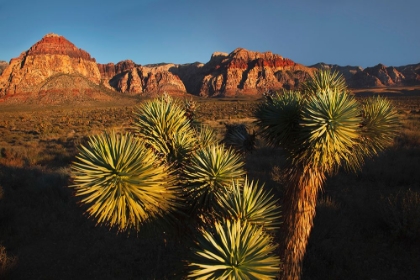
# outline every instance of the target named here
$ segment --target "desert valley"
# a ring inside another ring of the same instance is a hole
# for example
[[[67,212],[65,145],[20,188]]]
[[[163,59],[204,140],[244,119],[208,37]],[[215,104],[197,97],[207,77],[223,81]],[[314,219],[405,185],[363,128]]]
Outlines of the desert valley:
[[[361,171],[352,174],[341,169],[327,177],[325,185],[318,197],[315,219],[303,265],[303,279],[418,279],[420,275],[420,127],[420,62],[402,66],[387,66],[380,64],[371,67],[343,66],[322,63],[306,66],[272,52],[258,52],[237,48],[230,53],[214,52],[208,61],[183,64],[162,63],[142,65],[130,60],[100,65],[87,51],[80,49],[64,37],[52,33],[46,35],[29,49],[9,61],[0,61],[0,279],[185,279],[186,262],[189,258],[191,243],[170,232],[148,230],[129,234],[99,224],[85,213],[87,207],[74,195],[71,166],[83,145],[87,145],[90,136],[109,131],[120,133],[133,133],[139,105],[167,94],[192,110],[195,121],[213,128],[219,142],[224,142],[229,125],[245,125],[248,134],[256,136],[252,152],[240,152],[248,178],[261,182],[281,202],[285,186],[283,171],[287,163],[282,148],[270,145],[259,133],[255,112],[268,93],[298,90],[318,70],[330,69],[343,75],[352,96],[362,104],[367,96],[385,96],[393,103],[400,121],[399,129],[391,146],[376,157],[367,159]],[[274,240],[281,238],[274,233]]]

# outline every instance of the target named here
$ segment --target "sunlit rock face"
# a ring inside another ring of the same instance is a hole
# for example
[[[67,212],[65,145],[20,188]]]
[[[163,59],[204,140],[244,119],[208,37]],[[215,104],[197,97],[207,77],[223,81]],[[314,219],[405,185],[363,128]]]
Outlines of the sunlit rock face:
[[[268,90],[291,89],[295,88],[313,72],[313,68],[306,67],[291,60],[270,52],[256,52],[247,50],[239,47],[229,54],[218,52],[214,53],[208,63],[204,64],[197,63],[185,65],[180,65],[169,70],[179,76],[186,86],[187,91],[200,96],[221,96],[250,95],[260,94]]]
[[[38,91],[39,89],[47,79],[58,74],[80,75],[95,84],[99,84],[101,80],[101,76],[95,60],[85,51],[77,47],[62,36],[54,34],[47,34],[27,51],[23,52],[19,57],[12,59],[0,78],[0,95],[28,94],[32,94]]]

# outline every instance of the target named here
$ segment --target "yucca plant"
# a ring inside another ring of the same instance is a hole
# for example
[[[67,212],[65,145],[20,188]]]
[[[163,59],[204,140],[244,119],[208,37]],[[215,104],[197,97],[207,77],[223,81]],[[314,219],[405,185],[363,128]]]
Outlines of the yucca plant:
[[[193,251],[195,258],[189,265],[190,271],[188,278],[193,279],[275,279],[278,275],[280,264],[280,259],[275,253],[276,246],[270,236],[264,232],[262,228],[239,220],[230,221],[229,219],[223,222],[215,222],[214,227],[208,230],[202,229]]]
[[[189,164],[185,168],[184,182],[188,200],[192,203],[194,208],[206,209],[216,207],[221,196],[232,190],[232,181],[240,178],[245,174],[244,165],[241,156],[231,149],[227,149],[222,145],[212,145],[196,150],[191,157]]]
[[[232,191],[226,196],[221,198],[220,202],[221,202],[222,215],[226,218],[237,219],[252,224],[263,227],[266,231],[271,231],[279,228],[281,215],[279,206],[277,204],[278,202],[270,192],[264,190],[264,185],[259,186],[258,182],[250,181],[246,177],[243,183],[237,182],[233,182]]]
[[[302,107],[305,101],[300,92],[292,91],[285,91],[282,93],[276,93],[268,96],[266,100],[258,105],[254,114],[256,118],[256,123],[260,130],[259,132],[268,143],[277,146],[281,146],[286,149],[295,147],[297,145],[301,116]]]
[[[246,125],[242,124],[226,124],[226,131],[224,141],[227,145],[233,147],[238,151],[243,153],[251,151],[255,149],[255,137],[256,137],[255,133],[249,133]]]
[[[182,162],[195,147],[196,143],[195,134],[186,115],[185,111],[181,105],[168,95],[164,95],[159,98],[146,102],[140,105],[135,113],[137,118],[134,124],[139,136],[145,140],[147,144],[151,146],[157,153],[169,162]]]
[[[284,217],[283,230],[285,235],[284,242],[281,247],[283,260],[285,264],[282,273],[283,279],[300,279],[301,267],[310,231],[313,225],[317,196],[322,187],[327,175],[334,174],[342,166],[349,170],[360,170],[366,158],[374,156],[392,142],[394,136],[397,130],[398,122],[397,114],[390,102],[382,98],[370,99],[363,105],[356,101],[346,90],[344,78],[335,72],[322,70],[317,72],[312,78],[305,83],[304,94],[291,92],[276,96],[259,106],[256,112],[257,123],[260,127],[262,135],[266,136],[269,143],[282,146],[287,154],[290,166],[286,174],[288,176],[283,208]]]
[[[106,132],[99,135],[91,136],[86,146],[81,146],[75,161],[71,164],[73,185],[71,186],[75,191],[75,195],[81,197],[81,203],[88,206],[87,213],[97,220],[97,224],[104,224],[110,227],[117,227],[119,231],[123,231],[132,229],[139,231],[142,225],[147,222],[177,209],[178,205],[177,200],[179,196],[175,187],[175,179],[165,164],[155,156],[151,149],[147,148],[142,141],[127,133],[122,135],[114,132]]]
[[[331,90],[341,92],[347,92],[347,86],[346,81],[343,76],[337,71],[333,71],[330,69],[318,69],[311,78],[302,83],[301,88],[302,92],[308,94],[325,91]]]
[[[215,130],[210,127],[206,125],[201,125],[196,128],[195,129],[197,137],[198,146],[202,148],[207,147],[213,145],[217,145],[219,142],[217,138]]]

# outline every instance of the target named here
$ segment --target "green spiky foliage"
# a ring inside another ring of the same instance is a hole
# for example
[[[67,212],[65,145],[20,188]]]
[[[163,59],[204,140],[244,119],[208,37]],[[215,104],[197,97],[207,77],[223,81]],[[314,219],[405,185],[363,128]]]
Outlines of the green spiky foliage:
[[[217,138],[215,130],[210,127],[206,125],[202,125],[196,128],[197,140],[199,147],[203,148],[206,147],[213,145],[217,145],[219,142]]]
[[[310,97],[302,109],[300,125],[300,139],[301,145],[291,155],[292,159],[294,163],[313,167],[327,173],[331,173],[337,170],[344,163],[352,169],[360,169],[364,158],[354,157],[354,151],[361,148],[359,144],[360,136],[360,125],[362,121],[360,113],[361,108],[357,101],[351,96],[345,93],[332,90],[326,90],[328,91],[315,93]],[[364,153],[355,153],[361,156]]]
[[[243,183],[237,182],[233,182],[232,192],[228,194],[228,196],[221,198],[221,207],[224,216],[234,219],[238,219],[262,227],[266,230],[270,231],[278,229],[280,225],[280,219],[281,215],[279,205],[278,207],[278,202],[270,192],[264,190],[264,185],[258,185],[258,182],[250,181],[246,178]]]
[[[399,120],[397,111],[394,108],[389,100],[383,97],[379,96],[377,97],[373,97],[366,100],[362,107],[362,116],[363,120],[362,125],[362,134],[363,142],[367,144],[367,150],[370,155],[374,155],[383,150],[388,146],[393,143],[395,135],[399,126]]]
[[[106,133],[98,135],[91,136],[86,146],[81,146],[75,161],[71,164],[73,185],[71,186],[75,191],[75,195],[81,197],[81,203],[88,206],[87,213],[96,220],[98,224],[104,224],[110,227],[117,227],[119,231],[123,231],[132,229],[139,231],[143,224],[178,208],[177,201],[178,196],[175,186],[175,181],[167,166],[161,163],[154,153],[144,145],[142,141],[129,134],[120,135],[114,132]]]
[[[135,113],[137,117],[134,125],[140,137],[144,139],[155,151],[169,162],[182,162],[195,147],[196,141],[194,132],[182,106],[168,95],[164,95],[160,97],[142,104],[138,107]]]
[[[192,122],[194,122],[196,116],[196,112],[198,107],[196,100],[195,102],[192,98],[190,99],[184,99],[183,105],[184,107],[186,117]]]
[[[324,183],[326,176],[335,173],[342,167],[352,171],[356,171],[361,169],[366,159],[375,155],[387,147],[392,142],[398,127],[398,121],[397,114],[390,102],[382,98],[368,99],[365,104],[361,104],[348,94],[338,76],[326,71],[321,71],[306,83],[306,90],[304,99],[300,93],[289,92],[282,95],[272,96],[264,103],[260,105],[256,112],[257,123],[260,127],[262,135],[266,137],[269,143],[283,147],[289,160],[290,166],[286,173],[288,185],[286,187],[283,209],[284,218],[283,231],[285,235],[284,243],[281,247],[284,264],[282,279],[300,279],[302,262],[306,249],[307,243],[315,214],[316,198]]]
[[[262,228],[245,222],[227,220],[222,223],[216,222],[213,229],[208,230],[202,229],[200,236],[193,251],[195,255],[195,260],[189,264],[190,270],[188,277],[190,279],[274,279],[278,276],[280,260],[274,252],[276,248],[270,236],[264,232]]]
[[[256,137],[255,133],[249,133],[246,125],[242,124],[226,124],[226,131],[224,141],[227,145],[233,147],[238,151],[243,153],[251,151],[255,149],[255,137]]]
[[[218,203],[220,196],[230,192],[232,188],[232,181],[240,178],[245,174],[243,162],[241,156],[231,149],[225,149],[224,145],[212,145],[199,149],[194,152],[188,165],[186,166],[184,178],[186,191],[188,199],[193,204],[193,208],[206,209],[215,207]]]
[[[299,92],[291,91],[285,91],[282,93],[277,93],[266,97],[266,100],[258,105],[255,112],[256,123],[260,130],[259,132],[268,143],[275,146],[281,146],[287,149],[293,149],[298,144],[297,142],[299,137],[301,114],[302,107],[305,101]]]
[[[302,84],[301,89],[305,94],[310,94],[328,91],[332,90],[333,91],[343,92],[347,92],[347,86],[346,81],[342,74],[337,71],[333,71],[330,69],[319,69],[307,80]]]

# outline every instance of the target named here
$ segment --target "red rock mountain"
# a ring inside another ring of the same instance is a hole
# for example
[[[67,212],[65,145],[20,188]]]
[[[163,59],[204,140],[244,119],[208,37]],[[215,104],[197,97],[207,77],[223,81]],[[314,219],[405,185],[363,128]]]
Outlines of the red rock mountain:
[[[139,65],[130,60],[121,61],[117,63],[99,64],[85,51],[78,48],[64,37],[54,34],[48,34],[18,57],[11,59],[9,64],[0,61],[0,101],[17,98],[24,99],[31,97],[52,103],[75,100],[110,100],[119,95],[152,95],[165,92],[172,94],[182,94],[189,93],[201,96],[227,96],[260,94],[268,90],[291,89],[296,88],[317,69],[328,68],[339,71],[343,74],[350,86],[354,88],[420,84],[420,64],[397,67],[387,67],[381,64],[365,69],[359,67],[331,65],[321,63],[308,67],[276,54],[269,52],[260,53],[238,48],[229,54],[217,52],[213,54],[207,63],[169,64]]]
[[[186,86],[187,91],[202,96],[232,96],[240,94],[246,94],[250,95],[259,94],[269,90],[276,90],[284,88],[291,89],[296,87],[312,73],[314,69],[296,63],[291,60],[269,52],[260,53],[246,50],[242,48],[238,48],[229,54],[217,52],[213,54],[209,62],[205,64],[196,63],[187,65],[179,65],[169,68],[171,72],[179,76]]]
[[[0,77],[0,97],[9,98],[17,94],[21,97],[32,97],[43,96],[48,91],[52,94],[74,94],[76,98],[87,96],[91,96],[91,99],[102,98],[108,99],[110,98],[102,94],[100,89],[91,88],[92,86],[100,84],[101,76],[95,60],[86,52],[80,49],[63,37],[55,34],[47,34],[27,51],[22,53],[19,57],[12,59],[9,64]],[[69,77],[75,77],[77,76],[86,81],[85,83],[70,83],[67,81],[64,86],[58,82],[63,81],[63,75],[69,75]],[[58,102],[62,99],[57,97]]]

